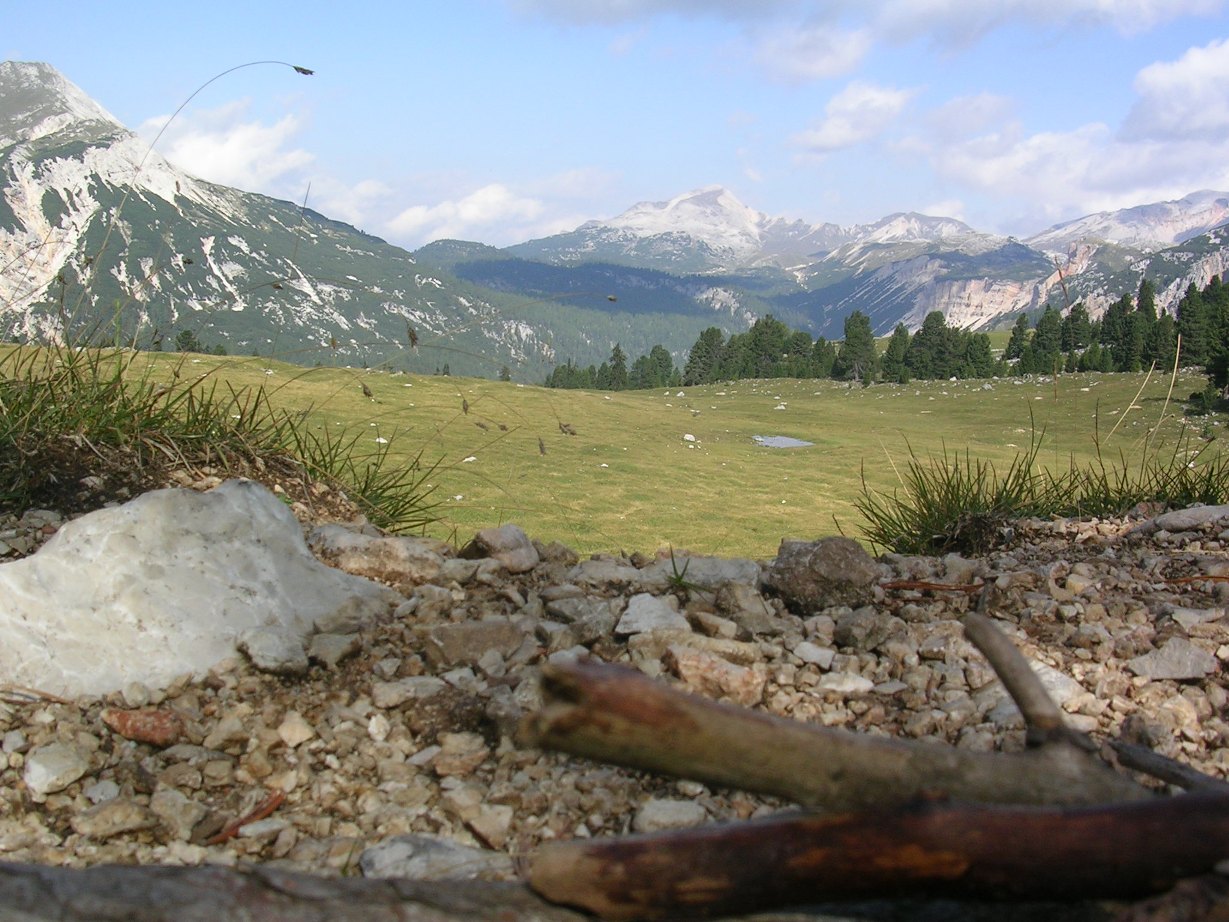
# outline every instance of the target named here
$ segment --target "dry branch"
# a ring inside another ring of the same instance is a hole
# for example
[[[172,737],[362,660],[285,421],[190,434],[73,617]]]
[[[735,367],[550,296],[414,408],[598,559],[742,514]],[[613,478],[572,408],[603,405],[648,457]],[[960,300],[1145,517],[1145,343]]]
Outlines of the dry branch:
[[[1091,752],[1098,749],[1090,738],[1067,725],[1060,710],[1026,660],[1009,638],[999,630],[989,618],[977,613],[969,613],[962,619],[965,636],[974,644],[987,660],[1021,712],[1026,726],[1026,738],[1029,745],[1037,746],[1061,740]]]
[[[765,820],[650,835],[550,843],[538,849],[529,860],[528,883],[549,900],[586,909],[610,920],[724,914],[840,900],[912,896],[1014,900],[1134,898],[1164,891],[1181,877],[1208,872],[1229,849],[1229,796],[1194,794],[1111,806],[1071,809],[972,806],[928,803],[899,810],[829,816],[790,814]]]
[[[262,922],[526,922],[584,922],[584,917],[572,911],[545,903],[521,884],[474,881],[423,881],[352,878],[326,878],[265,868],[99,866],[82,870],[0,862],[0,918],[25,922],[93,922],[122,919],[126,922],[220,922],[224,920],[258,920]]]
[[[790,799],[804,806],[846,811],[888,807],[938,795],[969,802],[1050,805],[1084,805],[1143,799],[1149,792],[1065,740],[1020,753],[980,753],[924,742],[905,741],[819,727],[731,706],[679,692],[626,668],[591,662],[543,667],[543,709],[524,720],[519,741],[604,762]]]

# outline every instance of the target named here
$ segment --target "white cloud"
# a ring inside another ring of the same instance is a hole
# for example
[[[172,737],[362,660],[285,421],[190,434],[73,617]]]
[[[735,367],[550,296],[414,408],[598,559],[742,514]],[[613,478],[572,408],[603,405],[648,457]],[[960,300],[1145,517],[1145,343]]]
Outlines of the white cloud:
[[[867,29],[849,30],[820,25],[811,27],[791,28],[776,30],[760,38],[755,55],[757,61],[771,73],[784,78],[809,80],[829,78],[849,73],[862,61],[872,45],[873,37]]]
[[[825,108],[825,117],[814,127],[795,136],[793,142],[813,153],[822,154],[853,146],[878,136],[892,123],[915,94],[916,90],[885,87],[855,80],[829,101]]]
[[[1123,126],[1123,136],[1129,139],[1224,138],[1229,128],[1229,41],[1214,41],[1207,45],[1190,49],[1176,61],[1154,63],[1139,72],[1134,82],[1138,98]]]
[[[330,217],[364,229],[373,225],[392,193],[392,189],[386,184],[377,180],[364,180],[351,184],[344,183],[328,177],[313,178],[307,203],[309,207]]]
[[[138,133],[151,139],[166,126],[156,149],[162,156],[185,171],[208,181],[273,195],[279,182],[299,173],[314,161],[313,155],[291,144],[303,125],[297,115],[289,114],[269,125],[247,117],[249,101],[243,100],[205,111],[181,114],[168,124],[167,116],[151,119],[142,125]]]
[[[429,205],[414,205],[404,209],[387,223],[389,230],[398,236],[423,242],[439,239],[461,239],[491,241],[507,227],[531,225],[542,217],[546,207],[540,200],[520,195],[501,183],[491,183],[458,198]]]

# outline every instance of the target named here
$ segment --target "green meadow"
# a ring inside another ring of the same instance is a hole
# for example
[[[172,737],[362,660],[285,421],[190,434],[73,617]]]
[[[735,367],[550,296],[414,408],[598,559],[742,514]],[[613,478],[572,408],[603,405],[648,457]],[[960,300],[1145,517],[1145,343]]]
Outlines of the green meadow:
[[[344,368],[305,369],[265,358],[155,356],[160,371],[183,361],[181,380],[200,373],[235,386],[264,386],[274,406],[305,413],[308,426],[359,435],[357,448],[387,446],[392,458],[435,465],[428,479],[439,520],[428,533],[461,543],[482,527],[516,522],[537,540],[562,542],[581,552],[648,551],[666,547],[724,555],[771,556],[783,537],[861,536],[861,518],[853,503],[863,486],[889,493],[901,485],[898,475],[910,458],[967,452],[1004,470],[1036,438],[1044,439],[1036,463],[1059,471],[1096,462],[1136,465],[1147,455],[1169,459],[1174,451],[1195,452],[1201,431],[1219,432],[1220,421],[1183,420],[1180,401],[1206,383],[1201,375],[1072,374],[1049,378],[924,382],[863,388],[816,380],[763,380],[656,391],[593,392],[557,390],[482,379],[412,375]],[[754,436],[782,436],[814,443],[808,448],[767,448],[756,443]]]

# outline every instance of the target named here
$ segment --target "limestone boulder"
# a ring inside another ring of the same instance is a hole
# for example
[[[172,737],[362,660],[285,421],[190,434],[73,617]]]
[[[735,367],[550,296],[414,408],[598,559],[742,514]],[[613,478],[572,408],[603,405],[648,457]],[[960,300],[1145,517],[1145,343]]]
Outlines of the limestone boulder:
[[[200,674],[235,654],[239,639],[259,634],[277,636],[301,648],[314,631],[348,631],[385,613],[401,596],[377,583],[326,566],[314,558],[291,511],[267,488],[249,480],[230,480],[205,493],[184,489],[167,489],[147,493],[123,505],[99,510],[65,524],[35,555],[0,565],[0,682],[33,687],[62,696],[103,695],[137,682],[161,689],[183,673]]]

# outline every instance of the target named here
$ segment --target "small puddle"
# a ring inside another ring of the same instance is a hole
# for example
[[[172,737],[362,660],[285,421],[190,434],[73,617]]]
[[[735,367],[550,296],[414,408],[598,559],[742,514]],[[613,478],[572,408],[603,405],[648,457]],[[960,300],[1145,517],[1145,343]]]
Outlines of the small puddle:
[[[762,447],[775,448],[794,448],[811,447],[815,443],[807,441],[784,436],[768,436],[754,435],[753,440]]]

